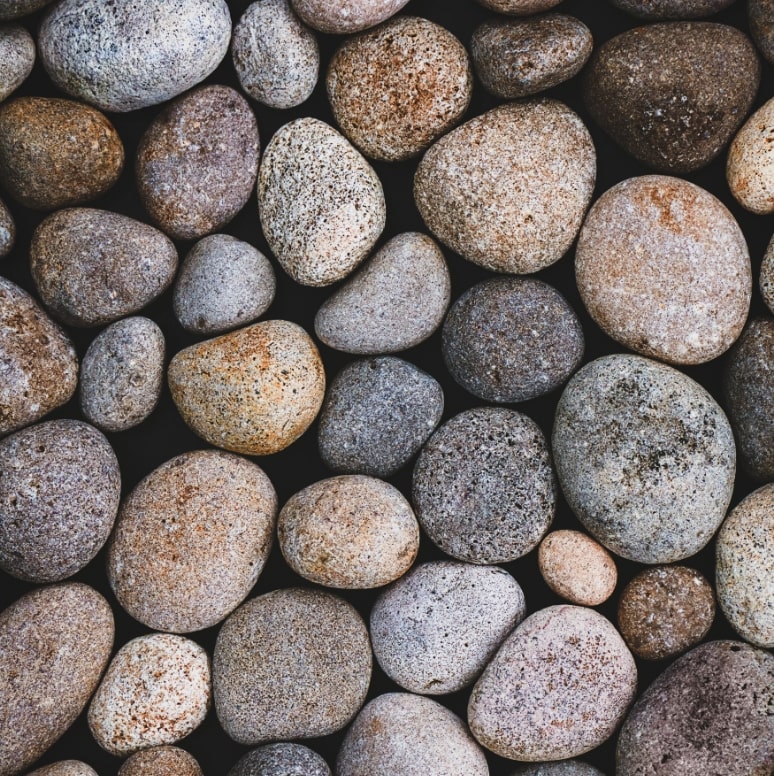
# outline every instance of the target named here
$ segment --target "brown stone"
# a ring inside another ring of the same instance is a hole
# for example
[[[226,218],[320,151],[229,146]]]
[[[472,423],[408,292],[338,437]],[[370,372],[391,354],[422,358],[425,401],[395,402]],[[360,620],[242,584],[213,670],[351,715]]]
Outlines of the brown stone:
[[[202,770],[194,757],[184,750],[173,746],[162,746],[148,749],[138,752],[127,759],[119,770],[119,776],[202,776]]]

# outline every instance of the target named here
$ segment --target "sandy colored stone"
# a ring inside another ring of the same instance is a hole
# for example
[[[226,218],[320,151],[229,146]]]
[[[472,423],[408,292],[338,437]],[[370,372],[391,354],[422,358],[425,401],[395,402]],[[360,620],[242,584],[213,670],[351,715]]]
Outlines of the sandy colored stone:
[[[49,4],[53,0],[0,0],[0,20],[14,19],[31,13]]]
[[[565,761],[547,762],[539,763],[521,766],[514,771],[510,776],[604,776],[604,774],[596,768],[592,766],[577,760],[563,760]]]
[[[765,303],[770,311],[774,312],[774,237],[769,243],[763,257],[760,273],[759,282],[759,289]]]
[[[747,7],[750,33],[758,48],[766,59],[770,62],[774,62],[774,0],[748,0]]]
[[[228,776],[331,776],[331,772],[325,760],[313,750],[300,744],[288,743],[277,743],[264,746],[251,751],[241,758],[233,768],[229,771]]]
[[[407,4],[408,0],[291,0],[294,10],[309,25],[322,32],[338,34],[348,34],[366,29],[384,21],[395,14]]]
[[[643,176],[627,179],[605,192],[590,210],[579,236],[575,262],[576,281],[582,300],[595,322],[613,339],[642,354],[678,364],[699,364],[723,354],[740,335],[749,311],[752,287],[750,259],[743,232],[728,209],[707,191],[687,181],[669,176]]]
[[[518,16],[529,15],[548,10],[557,5],[562,0],[477,0],[478,3],[488,9],[499,13]]]
[[[423,156],[414,179],[414,199],[424,222],[444,244],[470,261],[491,270],[512,273],[532,273],[558,261],[570,247],[578,231],[593,192],[596,174],[596,155],[591,136],[579,116],[559,101],[543,99],[502,105],[472,119],[437,141]]]
[[[35,42],[29,32],[22,25],[12,24],[4,25],[0,24],[0,103],[4,100],[22,84],[30,74],[34,65],[36,54]],[[3,16],[3,9],[0,5],[0,20]]]
[[[16,234],[16,226],[12,215],[6,204],[0,198],[0,259],[9,254],[14,247]]]
[[[677,19],[690,19],[706,17],[719,12],[732,4],[733,0],[611,0],[612,4],[632,15],[646,20]]]
[[[170,746],[163,746],[146,749],[131,755],[123,764],[119,770],[118,776],[202,776],[202,771],[196,759],[185,750]]]
[[[40,768],[29,774],[29,776],[99,776],[88,764],[74,760],[65,760]]]
[[[259,323],[189,347],[176,354],[169,365],[168,380],[172,397],[182,417],[192,430],[211,444],[236,452],[252,455],[267,455],[286,448],[302,435],[317,416],[325,394],[325,377],[321,357],[313,341],[301,327],[292,322],[272,320]]]
[[[745,208],[756,214],[765,214],[774,212],[774,152],[771,145],[774,140],[774,99],[768,101],[749,118],[735,136],[730,146],[726,166],[726,175],[729,187],[736,200]]]

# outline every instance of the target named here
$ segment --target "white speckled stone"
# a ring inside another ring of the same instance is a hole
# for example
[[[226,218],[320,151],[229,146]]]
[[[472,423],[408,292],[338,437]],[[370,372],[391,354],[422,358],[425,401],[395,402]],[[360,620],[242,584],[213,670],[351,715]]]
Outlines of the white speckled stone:
[[[348,34],[368,28],[380,23],[397,13],[409,0],[291,0],[295,10],[306,23],[322,32],[338,34]]]
[[[13,24],[11,25],[0,25],[0,102],[4,100],[24,82],[31,72],[34,65],[36,52],[34,40],[28,31],[20,25]],[[2,18],[2,9],[0,9],[0,18]]]
[[[545,762],[522,766],[513,771],[511,776],[605,776],[602,772],[592,766],[577,760],[563,760],[565,761]]]
[[[235,766],[229,771],[228,776],[331,776],[331,772],[325,760],[313,750],[303,745],[291,743],[275,743],[254,749],[239,760]]]
[[[743,207],[757,214],[765,214],[774,212],[774,144],[774,99],[767,102],[750,117],[735,136],[730,146],[727,160],[726,173],[728,184],[732,194]]]
[[[85,763],[74,760],[65,760],[40,768],[29,774],[29,776],[99,776],[90,766]]]
[[[12,215],[6,204],[0,198],[0,258],[4,257],[10,253],[14,246],[16,233],[15,223]]]

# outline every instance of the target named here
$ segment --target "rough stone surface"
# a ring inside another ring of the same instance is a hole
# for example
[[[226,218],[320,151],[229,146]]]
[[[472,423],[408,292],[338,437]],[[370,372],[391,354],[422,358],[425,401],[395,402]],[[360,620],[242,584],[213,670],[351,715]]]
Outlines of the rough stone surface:
[[[766,59],[770,62],[774,62],[774,0],[748,0],[748,5],[747,3],[750,32],[758,48]]]
[[[774,100],[769,100],[751,116],[738,132],[730,146],[726,168],[727,181],[731,192],[739,203],[748,210],[760,215],[774,212],[774,150],[771,145],[774,140]]]
[[[604,774],[596,768],[580,761],[574,760],[564,760],[566,761],[546,762],[522,766],[513,771],[512,776],[604,776]]]
[[[444,404],[443,390],[436,380],[410,363],[393,357],[383,357],[356,361],[345,367],[332,382],[321,411],[318,429],[318,443],[321,460],[331,469],[338,472],[367,474],[382,477],[390,476],[403,467],[419,450],[441,420]]]
[[[184,750],[176,747],[168,746],[150,748],[136,753],[128,758],[120,768],[117,776],[202,776],[202,770],[194,757]]]
[[[163,464],[140,482],[123,503],[108,552],[107,567],[110,584],[122,606],[134,617],[149,627],[163,631],[188,632],[209,627],[221,621],[244,600],[263,569],[271,547],[278,500],[270,480],[257,465],[239,457],[218,451],[206,450],[184,453]]]
[[[505,638],[527,613],[524,596],[516,580],[502,568],[438,560],[418,566],[383,593],[373,606],[370,619],[370,632],[375,656],[383,671],[401,687],[415,693],[435,695],[455,692],[471,684],[484,668]]]
[[[31,13],[49,4],[52,0],[2,0],[0,3],[0,20],[14,19]]]
[[[763,258],[761,268],[759,280],[759,288],[764,301],[771,312],[774,312],[774,237],[769,243]]]
[[[552,439],[555,466],[565,499],[588,531],[600,542],[619,556],[642,563],[671,563],[695,554],[710,541],[723,519],[732,495],[736,454],[731,426],[717,403],[696,381],[668,366],[632,355],[609,355],[587,364],[571,379],[557,406]]]
[[[13,248],[15,243],[16,229],[14,220],[11,213],[5,203],[0,198],[0,259],[9,254]]]
[[[62,761],[40,768],[29,774],[29,776],[99,776],[89,765],[82,762],[74,760]]]
[[[548,10],[557,5],[562,0],[476,0],[479,4],[493,11],[504,14],[520,16],[533,14]]]
[[[748,314],[752,288],[750,258],[743,233],[729,210],[709,192],[687,181],[667,176],[642,176],[625,180],[604,193],[593,205],[581,231],[576,252],[575,267],[578,290],[592,318],[613,339],[642,354],[678,364],[695,364],[709,361],[726,351],[740,334]]]
[[[22,84],[30,74],[34,66],[36,51],[34,40],[28,31],[22,25],[11,24],[9,25],[0,25],[0,102],[4,100]],[[4,9],[0,8],[0,20],[3,16]]]
[[[473,735],[486,747],[500,756],[526,761],[538,761],[576,757],[600,745],[613,734],[635,696],[637,671],[633,657],[613,625],[596,611],[583,607],[561,605],[539,610],[527,618],[504,643],[473,688],[468,707],[468,721]]]
[[[300,744],[286,743],[277,743],[258,748],[248,753],[229,771],[228,776],[331,776],[331,772],[325,760],[312,750]]]
[[[395,14],[407,4],[408,0],[291,0],[294,9],[305,22],[314,28],[323,32],[338,34],[348,34],[366,29],[384,21]]]
[[[732,4],[733,0],[609,0],[617,7],[637,17],[648,20],[677,19],[692,19],[705,17],[715,14]]]
[[[534,272],[556,262],[569,248],[575,238],[592,195],[596,174],[596,155],[590,134],[580,118],[560,101],[542,99],[503,105],[472,119],[437,141],[425,154],[418,167],[414,180],[414,197],[421,216],[430,229],[444,244],[470,261],[491,270],[518,274]]]

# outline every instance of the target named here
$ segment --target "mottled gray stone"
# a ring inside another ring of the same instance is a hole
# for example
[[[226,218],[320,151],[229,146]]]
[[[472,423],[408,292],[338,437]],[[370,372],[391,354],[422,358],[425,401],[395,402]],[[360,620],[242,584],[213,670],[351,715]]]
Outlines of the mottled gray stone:
[[[763,257],[759,279],[759,288],[764,301],[771,312],[774,312],[774,237],[770,240]]]
[[[277,743],[264,746],[254,750],[243,756],[229,772],[227,776],[331,776],[331,771],[323,758],[311,749],[300,744],[288,743]]]
[[[398,12],[409,0],[291,0],[294,9],[307,24],[322,32],[338,34],[350,34],[379,24]]]
[[[732,4],[735,0],[610,0],[612,4],[632,15],[647,20],[678,19],[692,19],[705,17],[717,13]]]
[[[32,13],[49,4],[53,0],[0,0],[0,20],[14,19]]]
[[[31,72],[34,65],[36,52],[34,40],[28,31],[20,25],[13,24],[5,25],[0,25],[0,102],[4,100],[24,82]],[[0,3],[0,20],[3,16],[3,9]]]
[[[592,766],[577,760],[564,760],[566,761],[545,762],[521,766],[514,771],[510,776],[605,776],[602,772]]]
[[[774,0],[748,0],[747,4],[750,30],[751,35],[762,54],[769,62],[774,62]]]
[[[65,760],[40,768],[29,774],[29,776],[99,776],[89,765],[82,762],[74,760]]]
[[[0,198],[0,258],[7,256],[13,248],[15,243],[16,231],[15,223],[12,215],[6,204]]]

